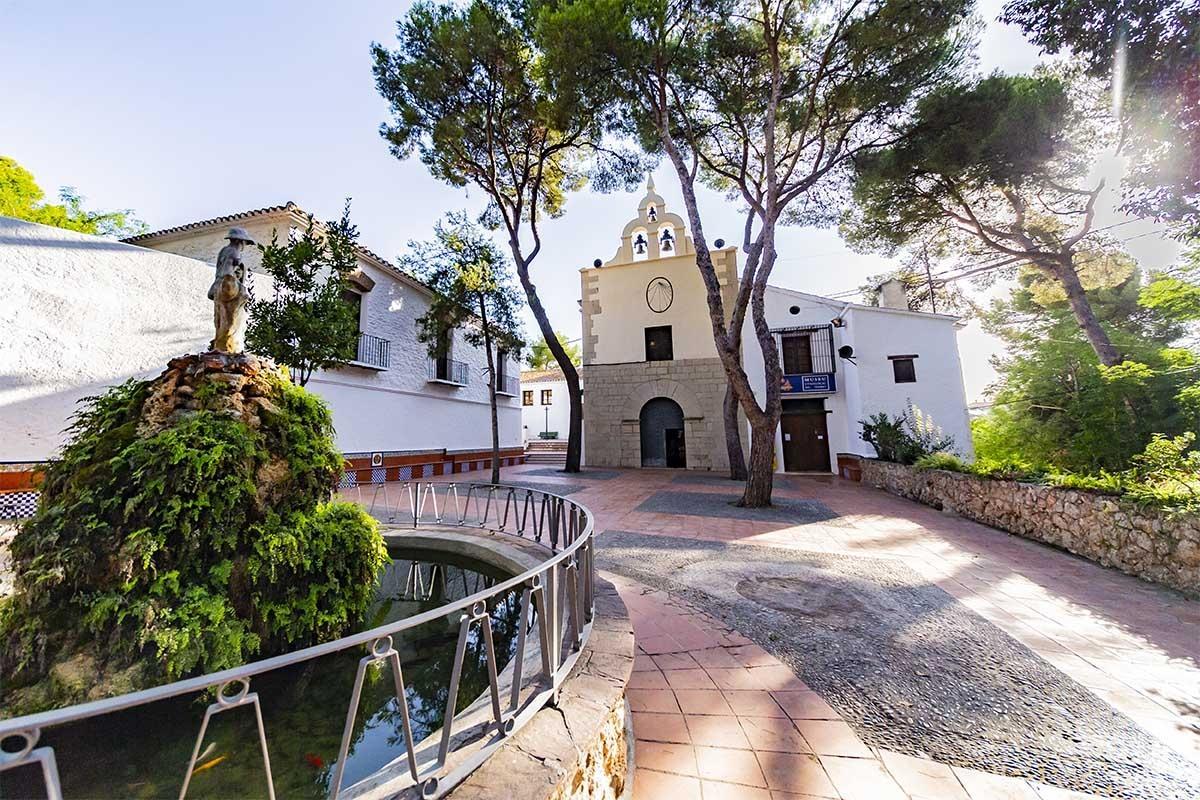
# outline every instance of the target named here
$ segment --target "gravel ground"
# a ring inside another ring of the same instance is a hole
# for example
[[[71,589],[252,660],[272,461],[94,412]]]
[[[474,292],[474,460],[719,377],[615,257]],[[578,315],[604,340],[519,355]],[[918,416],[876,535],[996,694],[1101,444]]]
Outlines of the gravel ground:
[[[716,472],[686,471],[672,478],[672,483],[679,484],[698,484],[726,486],[740,490],[744,485],[744,481],[732,481],[726,473]],[[773,478],[773,484],[776,488],[789,486],[790,482],[785,478],[776,474]]]
[[[898,561],[609,531],[598,537],[598,566],[675,593],[724,620],[781,659],[831,704],[869,745],[932,758],[945,763],[1041,781],[1068,789],[1119,798],[1190,800],[1200,797],[1200,770],[1018,642]]]
[[[576,473],[568,473],[561,469],[553,468],[541,468],[521,472],[520,476],[534,476],[597,480],[608,480],[618,477],[620,473],[616,471],[586,469]]]
[[[740,498],[739,494],[727,495],[711,492],[660,491],[649,497],[637,507],[637,511],[733,519],[791,523],[806,523],[828,521],[838,516],[825,505],[815,500],[795,500],[776,497],[772,498],[772,506],[767,508],[742,508],[733,504]]]

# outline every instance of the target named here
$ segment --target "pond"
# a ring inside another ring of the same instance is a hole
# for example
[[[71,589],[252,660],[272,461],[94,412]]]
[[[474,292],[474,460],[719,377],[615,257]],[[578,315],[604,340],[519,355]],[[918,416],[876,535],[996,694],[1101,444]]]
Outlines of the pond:
[[[177,698],[44,731],[38,746],[54,747],[66,798],[176,798],[209,698]],[[277,798],[322,798],[328,796],[357,667],[366,649],[356,648],[254,678],[251,689],[259,694]],[[395,550],[381,578],[379,592],[362,630],[413,616],[494,585],[511,576],[479,561]],[[266,784],[253,709],[247,706],[219,713],[210,722],[187,796],[195,799],[266,796]],[[394,637],[393,647],[400,653],[415,743],[442,727],[459,624],[456,613]],[[389,667],[368,670],[342,783],[345,788],[405,753],[402,721]],[[492,606],[493,637],[501,670],[515,651],[520,612],[520,592],[508,592]],[[460,711],[487,690],[488,675],[479,625],[472,627],[456,706]],[[32,766],[0,773],[0,798],[42,798],[40,776]]]

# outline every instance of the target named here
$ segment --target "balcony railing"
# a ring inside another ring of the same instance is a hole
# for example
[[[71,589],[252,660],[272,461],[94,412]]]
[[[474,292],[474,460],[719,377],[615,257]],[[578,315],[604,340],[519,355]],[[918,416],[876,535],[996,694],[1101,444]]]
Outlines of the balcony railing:
[[[781,340],[780,354],[784,376],[782,390],[786,394],[811,393],[827,393],[836,391],[835,377],[837,356],[834,348],[833,329],[830,325],[800,326],[772,330]],[[801,342],[789,345],[787,339],[800,338]]]
[[[469,367],[466,363],[448,358],[437,358],[429,360],[429,381],[440,381],[464,385],[469,384]]]
[[[357,343],[355,361],[362,364],[387,370],[390,364],[390,341],[370,334],[360,333]]]
[[[497,382],[497,392],[513,396],[518,396],[520,389],[519,379],[515,377],[501,375]]]

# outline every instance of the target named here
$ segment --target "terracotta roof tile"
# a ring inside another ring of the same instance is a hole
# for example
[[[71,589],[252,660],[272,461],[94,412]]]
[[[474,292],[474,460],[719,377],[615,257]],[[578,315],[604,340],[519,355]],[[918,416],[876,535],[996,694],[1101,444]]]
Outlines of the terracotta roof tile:
[[[520,375],[520,383],[531,383],[561,381],[565,380],[562,369],[558,367],[538,370],[523,370]]]
[[[309,217],[307,213],[292,201],[288,201],[284,204],[265,207],[231,214],[140,234],[120,240],[128,244],[137,245],[160,237],[227,224],[282,212],[289,212],[302,218]],[[395,265],[368,248],[358,245],[359,254],[430,292],[431,288],[417,277]]]

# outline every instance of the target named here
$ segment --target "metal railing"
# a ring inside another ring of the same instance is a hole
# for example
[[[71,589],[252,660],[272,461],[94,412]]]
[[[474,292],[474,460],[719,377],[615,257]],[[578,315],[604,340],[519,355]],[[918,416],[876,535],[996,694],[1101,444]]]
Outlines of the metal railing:
[[[258,694],[249,690],[252,679],[269,672],[344,651],[365,647],[348,701],[338,759],[330,779],[329,799],[335,800],[346,791],[382,778],[408,786],[419,786],[424,798],[440,797],[466,777],[544,705],[557,703],[558,693],[589,637],[594,611],[594,523],[590,511],[565,497],[508,485],[409,482],[391,485],[397,503],[392,504],[387,484],[377,484],[369,502],[359,489],[358,501],[374,515],[409,528],[431,525],[481,529],[544,544],[553,553],[533,569],[435,609],[346,637],[237,667],[124,695],[0,721],[0,772],[27,765],[39,766],[48,800],[62,800],[60,773],[53,747],[36,747],[43,731],[68,723],[100,717],[172,698],[211,692],[214,699],[205,710],[189,761],[181,776],[180,800],[185,798],[212,717],[243,705],[253,707],[270,799],[275,800],[268,738]],[[400,656],[392,637],[447,617],[457,620],[459,630],[442,727],[421,742],[414,742]],[[405,742],[404,758],[346,788],[341,785],[367,668],[380,662],[391,668]],[[469,637],[476,627],[481,632],[487,664],[490,711],[482,724],[466,725],[480,715],[478,700],[456,719],[456,707]],[[502,701],[500,674],[509,670],[497,662],[489,601],[520,591],[520,619],[506,702]],[[535,631],[540,657],[539,674],[522,679],[523,665],[529,653],[529,634]]]
[[[429,360],[429,379],[447,381],[464,385],[469,384],[469,367],[467,363],[447,358],[435,358]]]
[[[497,392],[499,392],[514,396],[518,396],[520,391],[520,383],[518,378],[510,376],[501,375],[497,382]]]
[[[385,369],[390,366],[390,341],[370,334],[360,333],[358,338],[355,361]]]
[[[832,325],[815,325],[813,326],[798,326],[772,330],[780,339],[780,352],[781,364],[784,374],[816,374],[837,372]],[[793,336],[808,337],[808,347],[799,349],[797,354],[801,363],[791,363],[784,351],[783,340]]]

